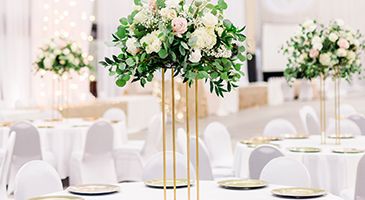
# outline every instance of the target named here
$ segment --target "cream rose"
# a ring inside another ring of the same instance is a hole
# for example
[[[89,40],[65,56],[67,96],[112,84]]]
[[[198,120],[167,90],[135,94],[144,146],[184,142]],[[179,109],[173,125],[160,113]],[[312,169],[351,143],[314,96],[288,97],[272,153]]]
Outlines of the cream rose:
[[[348,49],[350,45],[348,41],[346,39],[342,39],[342,38],[338,40],[337,44],[338,44],[340,48],[347,49]]]
[[[62,53],[62,51],[61,50],[57,48],[58,49],[54,49],[53,53],[56,55],[58,55]]]
[[[161,50],[161,46],[162,42],[158,39],[155,39],[152,43],[151,45],[147,46],[146,50],[148,54],[152,54],[150,53],[155,52],[157,53]]]
[[[202,19],[202,23],[207,27],[214,27],[217,23],[218,25],[218,18],[211,13],[206,13]]]
[[[336,19],[335,21],[338,26],[343,26],[345,24],[344,20],[340,19]]]
[[[346,58],[350,60],[354,60],[356,57],[356,53],[352,51],[348,51],[346,57]]]
[[[333,42],[335,42],[338,38],[338,37],[335,33],[331,33],[329,36],[329,40]]]
[[[219,36],[221,36],[224,30],[222,27],[217,27],[216,30]]]
[[[137,42],[136,38],[130,38],[126,41],[127,51],[133,55],[135,55],[141,50],[135,46],[134,43]]]
[[[196,63],[200,61],[202,56],[201,55],[201,51],[197,49],[198,50],[195,50],[191,53],[189,57],[189,61],[194,62],[192,63]]]
[[[329,53],[324,53],[320,55],[319,56],[319,61],[322,65],[326,66],[330,66],[331,64],[331,55],[333,54]]]
[[[320,51],[323,47],[322,43],[316,43],[313,45],[313,49]]]
[[[136,10],[141,11],[142,10],[142,6],[140,6],[133,4],[132,9],[134,12]]]
[[[58,47],[56,43],[52,42],[51,42],[49,46],[50,46],[51,49],[54,49]]]
[[[63,54],[67,56],[68,55],[70,54],[70,50],[67,48],[66,47],[63,51],[62,50]]]
[[[173,33],[180,35],[185,33],[187,30],[187,20],[184,18],[177,17],[179,18],[174,18],[171,23],[173,27]]]
[[[46,69],[51,69],[53,64],[54,60],[48,57],[47,57],[43,60],[43,64],[45,68]]]
[[[340,57],[344,57],[347,56],[347,50],[343,49],[344,48],[339,48],[336,53],[336,55]]]
[[[312,58],[317,58],[319,54],[319,51],[314,49],[313,48],[310,52],[309,56]]]
[[[175,10],[174,9],[164,8],[162,8],[160,13],[162,17],[166,20],[170,18],[171,19],[173,19],[177,17],[177,14]]]
[[[318,36],[317,35],[313,37],[311,43],[313,44],[311,45],[318,43],[322,43],[322,39]]]
[[[296,31],[294,35],[295,35],[295,37],[299,39],[302,35],[302,32],[300,31]]]
[[[156,8],[156,0],[149,0],[149,5],[151,8],[155,10]]]
[[[134,23],[136,23],[136,24],[141,22],[147,19],[149,17],[142,11],[137,14],[136,15],[134,19]]]
[[[315,23],[313,22],[315,21],[308,19],[310,20],[307,20],[301,25],[307,29],[308,28]]]
[[[164,2],[166,3],[165,4],[167,8],[177,8],[179,6],[180,0],[168,0]]]

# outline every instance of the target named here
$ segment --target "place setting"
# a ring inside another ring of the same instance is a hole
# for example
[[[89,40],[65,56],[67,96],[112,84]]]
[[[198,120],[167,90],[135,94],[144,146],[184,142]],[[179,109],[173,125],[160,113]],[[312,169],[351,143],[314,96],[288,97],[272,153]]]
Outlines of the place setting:
[[[166,188],[169,189],[173,189],[175,184],[176,188],[183,188],[188,186],[189,184],[189,182],[191,186],[195,184],[195,182],[194,180],[190,180],[190,183],[187,179],[175,179],[175,183],[174,183],[174,179],[166,179]],[[154,188],[158,188],[163,189],[164,187],[164,179],[154,179],[150,180],[144,181],[144,184],[149,187]]]
[[[266,187],[269,183],[265,181],[252,179],[233,179],[231,180],[226,180],[218,181],[217,183],[220,187],[228,189],[253,189]]]

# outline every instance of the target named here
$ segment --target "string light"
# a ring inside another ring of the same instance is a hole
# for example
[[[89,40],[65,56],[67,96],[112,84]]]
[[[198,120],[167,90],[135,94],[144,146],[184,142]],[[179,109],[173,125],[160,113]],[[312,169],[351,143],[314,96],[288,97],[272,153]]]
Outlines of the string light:
[[[70,26],[73,27],[75,27],[76,23],[75,25],[75,22],[70,22]]]
[[[58,10],[56,8],[53,12],[54,14],[58,14]]]
[[[47,9],[49,8],[49,5],[48,4],[44,4],[44,8]]]
[[[44,17],[43,19],[46,23],[49,19],[48,17]]]
[[[68,77],[65,73],[62,77],[63,80],[67,80]]]
[[[66,31],[63,35],[65,36],[63,37],[68,37],[69,35],[68,31],[67,33]]]
[[[57,79],[57,75],[55,73],[53,76],[53,79]]]
[[[88,36],[88,41],[91,41],[89,42],[93,41],[94,37],[93,39],[93,36]]]
[[[46,74],[46,71],[45,70],[41,70],[40,73],[42,76]]]
[[[59,19],[57,19],[53,22],[56,24],[59,24],[60,23]]]
[[[55,0],[55,2],[59,2],[59,0]]]
[[[41,97],[45,97],[46,96],[45,92],[41,92],[40,95]]]
[[[85,101],[86,99],[86,94],[85,93],[81,93],[80,99],[82,100],[80,101]]]
[[[60,20],[64,20],[65,18],[65,16],[64,15],[60,15],[59,18]]]
[[[89,21],[95,21],[95,16],[93,15],[91,15],[89,19],[91,20]]]
[[[94,75],[90,75],[89,80],[92,81],[92,82],[96,80],[96,77]]]
[[[88,58],[89,61],[91,61],[95,58],[91,55],[89,55]]]
[[[58,30],[57,32],[56,30],[54,33],[55,36],[58,36],[59,34]]]
[[[64,16],[68,16],[69,13],[66,9],[63,13]]]
[[[48,29],[48,27],[47,26],[43,26],[43,31],[47,31]]]
[[[76,1],[70,1],[69,5],[72,7],[76,5]]]
[[[84,81],[85,79],[85,77],[83,76],[81,76],[79,77],[80,81]]]
[[[45,83],[40,83],[40,87],[43,88],[45,87]]]
[[[83,54],[82,52],[82,57],[86,58],[88,55],[85,51]]]
[[[86,72],[84,72],[83,75],[84,77],[88,77],[88,73]]]

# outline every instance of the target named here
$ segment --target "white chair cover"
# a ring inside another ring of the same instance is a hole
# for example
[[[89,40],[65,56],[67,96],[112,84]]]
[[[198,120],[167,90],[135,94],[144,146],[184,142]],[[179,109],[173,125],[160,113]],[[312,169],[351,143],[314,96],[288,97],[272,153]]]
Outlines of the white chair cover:
[[[86,140],[84,152],[75,152],[71,155],[70,168],[70,184],[73,185],[91,183],[117,183],[117,176],[114,163],[113,152],[113,128],[111,124],[107,121],[103,120],[98,120],[88,129]]]
[[[163,170],[164,165],[163,160],[163,152],[160,152],[150,158],[146,164],[143,170],[142,181],[145,181],[155,179],[161,179],[164,177]],[[176,153],[176,178],[179,179],[187,179],[187,162],[186,157],[181,154],[177,152]],[[171,179],[174,177],[173,174],[173,152],[171,151],[167,151],[166,154],[166,178]],[[196,180],[196,174],[193,166],[191,162],[189,162],[190,166],[190,179],[195,180]]]
[[[279,118],[271,120],[266,126],[265,126],[263,134],[265,136],[280,136],[284,134],[297,134],[297,131],[293,124],[289,121],[285,119]]]
[[[260,145],[253,150],[249,157],[249,173],[250,179],[259,179],[261,172],[264,167],[269,161],[273,159],[284,155],[280,150],[280,149],[274,146],[270,145]]]
[[[362,135],[365,135],[365,115],[363,114],[357,113],[359,114],[355,114],[348,116],[348,119],[354,121],[359,127],[361,131]]]
[[[268,86],[267,90],[268,100],[268,105],[279,105],[283,104],[284,100],[283,90],[282,89],[282,81],[280,78],[274,77],[272,77],[268,79]]]
[[[357,169],[357,175],[356,180],[355,189],[347,189],[343,190],[340,192],[340,196],[346,200],[365,200],[365,189],[364,191],[365,185],[365,153],[360,160]]]
[[[162,114],[158,114],[153,117],[150,122],[147,131],[147,133],[145,141],[141,154],[145,162],[155,154],[158,152],[158,148],[161,142],[162,138]]]
[[[118,108],[112,108],[108,109],[103,115],[103,118],[108,120],[121,121],[126,121],[126,117],[125,113],[122,109]]]
[[[353,106],[349,104],[340,104],[340,115],[345,115],[347,116],[352,115],[357,113],[356,109]]]
[[[62,115],[58,110],[52,109],[46,109],[48,110],[43,110],[40,115],[40,118],[44,120],[45,119],[62,119]]]
[[[15,183],[14,196],[14,200],[23,200],[35,197],[38,197],[47,194],[62,191],[63,189],[62,183],[59,175],[55,169],[51,165],[44,161],[35,160],[27,163],[20,169],[16,177]]]
[[[22,166],[26,163],[33,160],[43,160],[49,163],[55,167],[56,165],[56,161],[53,153],[46,151],[42,152],[38,130],[30,122],[22,121],[17,123],[12,126],[10,131],[15,131],[17,135],[14,146],[13,154],[11,162],[8,182],[8,194],[13,193],[14,184],[14,180],[17,173]]]
[[[16,135],[15,131],[9,134],[11,135],[10,136],[7,145],[5,148],[6,150],[4,158],[2,163],[0,181],[0,199],[7,200],[8,198],[7,192],[6,191],[7,179],[10,165],[14,147]]]
[[[305,106],[299,110],[299,114],[306,134],[315,134],[319,135],[321,131],[320,130],[320,124],[319,119],[313,107],[312,107],[308,105]]]
[[[15,104],[15,108],[24,108],[25,106],[22,100],[16,100]]]
[[[199,145],[199,179],[202,180],[214,180],[212,169],[211,165],[210,160],[207,149],[205,145],[201,139],[199,137],[198,141]],[[194,136],[193,135],[190,139],[190,160],[193,165],[196,172],[197,172],[196,165],[196,137]]]
[[[312,88],[310,83],[311,83],[310,81],[306,79],[302,79],[301,81],[299,94],[298,99],[302,101],[311,101],[313,98],[313,88]]]
[[[295,97],[295,91],[294,87],[290,86],[285,79],[286,78],[282,78],[282,87],[284,99],[284,101],[293,101]]]
[[[286,157],[281,157],[275,158],[268,162],[262,170],[260,177],[260,180],[266,181],[272,184],[300,187],[310,187],[311,182],[310,179],[310,175],[308,171],[304,165],[300,162],[292,158]]]
[[[187,157],[187,134],[183,128],[178,128],[177,133],[177,138],[178,146],[182,155],[185,155],[183,156]]]
[[[361,130],[359,126],[353,121],[348,119],[341,119],[340,122],[340,133],[343,134],[348,134],[361,135]],[[333,120],[331,120],[327,128],[327,134],[334,134],[335,132],[335,121]]]
[[[7,122],[6,117],[0,113],[0,122]]]
[[[224,125],[218,122],[211,122],[213,123],[208,124],[204,132],[204,141],[206,145],[210,158],[211,164],[213,168],[231,168],[232,170],[234,160],[230,135],[228,131]]]

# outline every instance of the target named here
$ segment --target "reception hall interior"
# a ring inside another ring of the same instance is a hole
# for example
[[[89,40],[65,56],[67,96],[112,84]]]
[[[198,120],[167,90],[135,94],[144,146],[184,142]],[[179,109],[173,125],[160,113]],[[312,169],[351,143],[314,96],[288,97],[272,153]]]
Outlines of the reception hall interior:
[[[30,200],[77,200],[154,199],[158,200],[285,199],[308,198],[328,200],[365,200],[365,44],[364,1],[354,0],[34,0],[0,0],[0,199]]]

